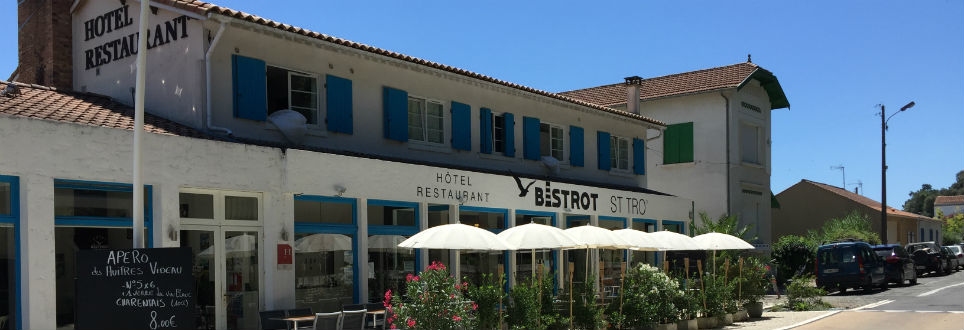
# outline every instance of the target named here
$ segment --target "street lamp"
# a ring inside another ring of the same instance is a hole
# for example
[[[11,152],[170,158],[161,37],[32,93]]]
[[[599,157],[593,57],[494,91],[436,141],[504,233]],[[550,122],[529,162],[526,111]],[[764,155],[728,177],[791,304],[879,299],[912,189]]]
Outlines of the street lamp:
[[[886,137],[887,123],[893,116],[914,106],[915,102],[912,101],[900,108],[901,109],[885,119],[885,105],[880,104],[881,111],[880,114],[881,118],[882,155],[882,177],[881,220],[881,230],[880,235],[882,244],[887,244],[887,213],[886,190],[886,172],[887,168],[886,163]]]

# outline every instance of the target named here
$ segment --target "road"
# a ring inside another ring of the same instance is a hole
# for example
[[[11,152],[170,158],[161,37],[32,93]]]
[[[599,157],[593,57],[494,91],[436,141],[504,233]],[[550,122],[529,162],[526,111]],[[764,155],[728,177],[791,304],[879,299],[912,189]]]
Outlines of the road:
[[[964,329],[964,272],[955,272],[950,275],[921,277],[917,285],[909,286],[894,286],[885,290],[877,290],[868,293],[856,292],[837,293],[829,296],[824,299],[838,306],[844,305],[852,308],[792,329],[923,329]],[[852,305],[862,303],[859,307]]]

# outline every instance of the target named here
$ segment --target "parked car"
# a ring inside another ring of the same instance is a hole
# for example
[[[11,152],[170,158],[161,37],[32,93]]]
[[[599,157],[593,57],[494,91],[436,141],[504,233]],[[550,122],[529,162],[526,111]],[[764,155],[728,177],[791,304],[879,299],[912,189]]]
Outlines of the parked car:
[[[911,253],[915,262],[918,276],[928,273],[933,272],[937,274],[947,274],[950,272],[949,261],[949,254],[934,242],[920,242],[918,243],[912,243],[904,246],[908,253]]]
[[[815,263],[816,285],[829,291],[835,289],[843,292],[850,288],[861,288],[868,291],[874,287],[887,288],[887,279],[885,271],[885,260],[876,254],[867,242],[839,242],[820,246],[817,250]]]
[[[885,245],[875,245],[873,248],[877,255],[885,259],[885,271],[887,275],[887,281],[893,283],[900,285],[904,284],[905,280],[912,284],[917,284],[917,274],[915,264],[912,258],[900,244],[889,244]]]
[[[951,268],[957,270],[960,269],[964,269],[964,250],[958,245],[952,245],[950,246],[945,246],[942,248],[946,249],[953,264]]]

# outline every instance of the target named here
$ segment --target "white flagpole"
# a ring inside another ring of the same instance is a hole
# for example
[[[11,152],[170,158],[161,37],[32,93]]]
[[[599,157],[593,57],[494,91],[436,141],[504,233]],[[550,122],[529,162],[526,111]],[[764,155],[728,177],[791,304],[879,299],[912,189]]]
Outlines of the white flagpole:
[[[145,248],[144,227],[144,192],[142,180],[142,137],[144,122],[144,103],[145,99],[147,40],[149,9],[149,0],[141,0],[140,5],[138,46],[137,51],[136,65],[135,106],[135,122],[133,138],[133,248]]]

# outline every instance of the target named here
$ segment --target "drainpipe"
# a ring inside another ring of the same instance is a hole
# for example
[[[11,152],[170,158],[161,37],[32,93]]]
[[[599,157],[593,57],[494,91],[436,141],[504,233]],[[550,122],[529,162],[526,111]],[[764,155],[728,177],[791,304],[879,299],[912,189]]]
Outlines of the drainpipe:
[[[206,129],[221,131],[228,135],[232,135],[232,131],[227,128],[215,126],[212,123],[212,101],[211,66],[211,56],[223,33],[226,27],[227,23],[222,20],[213,40],[211,42],[208,49],[205,53],[205,63],[206,105]],[[209,18],[214,18],[209,15]]]
[[[725,113],[726,117],[725,122],[726,127],[725,131],[726,159],[724,163],[726,167],[726,193],[727,215],[731,215],[731,179],[730,148],[730,105],[729,107],[730,100],[722,91],[720,95],[725,101]]]

